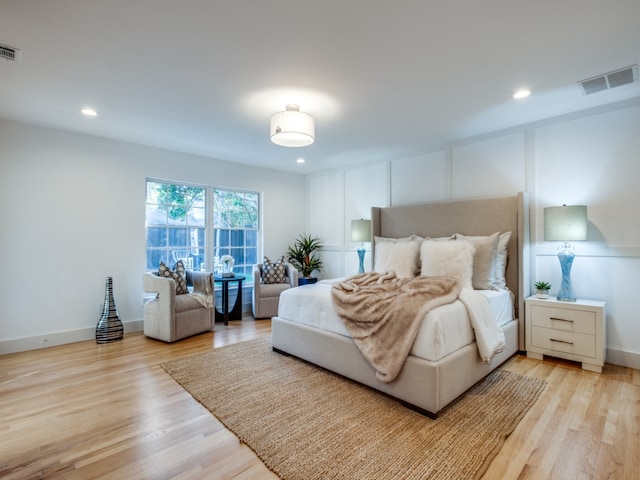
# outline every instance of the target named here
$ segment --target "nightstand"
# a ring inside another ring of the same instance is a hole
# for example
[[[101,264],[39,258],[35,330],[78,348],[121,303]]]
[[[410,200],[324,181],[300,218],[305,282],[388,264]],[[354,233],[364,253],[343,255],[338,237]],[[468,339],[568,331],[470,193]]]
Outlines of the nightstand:
[[[606,331],[605,318],[605,302],[579,299],[575,302],[562,302],[553,297],[546,299],[539,299],[535,297],[528,297],[526,301],[526,348],[528,357],[539,359],[546,355],[582,362],[582,369],[601,373],[605,360]]]

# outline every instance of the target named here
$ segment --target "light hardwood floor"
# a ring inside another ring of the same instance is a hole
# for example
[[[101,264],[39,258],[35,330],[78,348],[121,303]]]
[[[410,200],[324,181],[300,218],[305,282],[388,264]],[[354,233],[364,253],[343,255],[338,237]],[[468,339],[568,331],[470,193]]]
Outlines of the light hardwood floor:
[[[124,341],[103,345],[90,341],[0,357],[0,478],[7,479],[63,478],[76,479],[276,479],[255,455],[177,384],[159,365],[164,361],[270,334],[270,320],[254,321],[250,316],[227,325],[216,324],[215,331],[170,344],[147,339],[140,333],[126,334]],[[539,362],[519,355],[512,358],[503,368],[546,380],[549,384],[541,397],[519,424],[485,474],[484,479],[638,479],[640,470],[640,371],[606,364],[602,375],[583,371],[574,363],[548,359]]]

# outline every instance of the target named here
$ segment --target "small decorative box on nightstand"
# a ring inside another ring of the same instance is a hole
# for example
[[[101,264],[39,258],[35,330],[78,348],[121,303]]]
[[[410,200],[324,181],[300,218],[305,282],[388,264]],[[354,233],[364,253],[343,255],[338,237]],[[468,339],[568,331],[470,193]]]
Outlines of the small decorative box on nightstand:
[[[553,297],[546,299],[538,299],[530,296],[526,301],[526,344],[527,356],[532,358],[541,359],[546,355],[582,362],[583,369],[601,373],[605,360],[606,331],[605,320],[605,302],[579,299],[575,302],[562,302]]]

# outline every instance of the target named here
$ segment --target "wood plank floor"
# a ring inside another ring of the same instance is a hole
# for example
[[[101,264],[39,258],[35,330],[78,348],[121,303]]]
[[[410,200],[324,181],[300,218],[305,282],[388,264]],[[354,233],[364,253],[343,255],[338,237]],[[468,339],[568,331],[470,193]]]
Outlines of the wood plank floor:
[[[250,316],[225,326],[217,323],[214,331],[171,344],[148,339],[140,333],[126,334],[124,341],[103,345],[90,341],[0,357],[0,477],[4,479],[67,478],[74,479],[276,479],[255,455],[165,373],[158,364],[168,360],[270,334],[270,320],[255,321]],[[516,355],[503,368],[546,380],[549,384],[539,400],[519,424],[485,474],[483,479],[638,479],[640,470],[640,371],[606,364],[602,375],[583,371],[576,364],[550,359],[539,361]]]

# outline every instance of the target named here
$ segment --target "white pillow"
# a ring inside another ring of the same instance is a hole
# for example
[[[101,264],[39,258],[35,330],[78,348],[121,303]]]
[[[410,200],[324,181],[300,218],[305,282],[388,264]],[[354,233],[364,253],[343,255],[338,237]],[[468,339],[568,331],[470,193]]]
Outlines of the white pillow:
[[[475,248],[475,252],[473,262],[473,270],[472,283],[474,289],[487,290],[496,288],[495,275],[496,255],[499,239],[499,231],[489,236],[467,236],[457,233],[456,238],[457,241],[466,241],[471,243]]]
[[[420,245],[423,239],[415,234],[408,237],[396,239],[394,238],[374,237],[375,246],[374,267],[374,272],[383,273],[393,270],[398,278],[412,278],[416,276],[419,270],[419,255]]]
[[[475,249],[471,243],[462,241],[442,241],[424,240],[420,248],[421,264],[421,275],[426,276],[450,276],[455,278],[459,281],[461,288],[472,288],[473,265],[474,253]]]
[[[495,277],[495,287],[501,289],[506,289],[506,278],[505,278],[507,262],[507,249],[511,236],[512,232],[511,231],[500,234],[498,245],[496,255],[496,261],[494,277]]]

